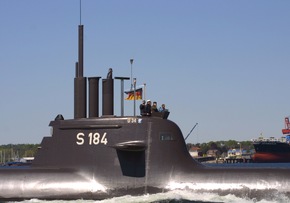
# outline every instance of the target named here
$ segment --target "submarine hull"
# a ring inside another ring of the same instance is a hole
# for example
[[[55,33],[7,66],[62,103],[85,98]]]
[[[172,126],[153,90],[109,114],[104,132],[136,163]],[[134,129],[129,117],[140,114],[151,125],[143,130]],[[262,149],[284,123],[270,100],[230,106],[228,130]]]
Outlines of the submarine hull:
[[[53,129],[52,137],[45,137],[34,161],[30,168],[0,169],[0,200],[18,200],[35,198],[40,199],[94,199],[98,200],[126,195],[139,195],[164,192],[177,189],[204,192],[215,192],[223,195],[230,194],[252,197],[259,199],[280,192],[288,195],[290,191],[290,174],[288,169],[279,168],[275,169],[246,168],[217,168],[207,167],[195,161],[189,154],[179,128],[174,122],[166,119],[150,117],[114,117],[110,118],[79,119],[51,121],[50,125]]]
[[[104,186],[100,185],[97,181],[91,178],[86,177],[85,175],[72,170],[56,169],[16,169],[10,170],[6,169],[1,171],[0,176],[1,182],[5,183],[0,185],[0,198],[6,200],[19,200],[36,198],[39,199],[68,199],[91,198],[101,199],[108,196],[104,191]]]
[[[183,190],[199,192],[211,192],[223,195],[229,194],[233,194],[237,196],[260,199],[264,199],[282,193],[289,196],[290,187],[289,182],[290,176],[287,169],[238,169],[234,168],[230,169],[212,168],[206,167],[202,169],[194,169],[190,172],[182,172],[173,173],[165,179],[161,180],[160,178],[153,176],[146,178],[120,177],[120,181],[114,177],[105,180],[96,173],[87,173],[66,169],[24,169],[2,170],[0,174],[1,183],[0,186],[0,200],[19,200],[36,198],[49,200],[56,199],[72,200],[73,199],[91,199],[98,200],[127,195],[140,195],[164,192],[172,190]]]

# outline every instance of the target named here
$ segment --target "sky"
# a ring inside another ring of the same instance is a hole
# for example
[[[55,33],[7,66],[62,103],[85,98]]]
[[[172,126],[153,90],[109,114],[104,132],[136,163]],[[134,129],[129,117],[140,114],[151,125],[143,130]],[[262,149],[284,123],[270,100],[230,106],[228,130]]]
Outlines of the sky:
[[[113,77],[131,77],[130,59],[134,59],[132,66],[133,77],[137,78],[137,86],[146,83],[146,98],[157,102],[159,107],[163,102],[170,111],[169,119],[178,124],[185,138],[196,123],[199,123],[185,142],[192,143],[200,143],[212,141],[231,140],[245,141],[259,137],[261,133],[265,137],[273,136],[278,138],[282,136],[281,130],[284,126],[284,117],[290,115],[289,77],[290,73],[290,1],[258,0],[254,1],[210,0],[185,0],[181,1],[167,0],[149,0],[145,1],[125,0],[82,0],[81,10],[79,0],[0,0],[0,94],[0,144],[20,144],[24,143],[39,144],[44,136],[50,136],[49,122],[55,118],[57,114],[62,114],[66,120],[73,118],[73,83],[75,75],[75,63],[78,59],[78,24],[84,24],[84,76],[89,77],[99,76],[105,79],[109,68],[113,68]],[[120,81],[115,79],[114,115],[120,116]],[[125,101],[125,115],[133,115],[133,101]],[[130,88],[131,81],[125,81],[125,89]]]

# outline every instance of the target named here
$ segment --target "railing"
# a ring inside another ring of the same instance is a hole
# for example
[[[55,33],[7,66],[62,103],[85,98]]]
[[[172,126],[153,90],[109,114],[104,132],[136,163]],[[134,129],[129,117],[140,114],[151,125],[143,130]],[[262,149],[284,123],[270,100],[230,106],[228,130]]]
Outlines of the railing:
[[[250,140],[253,142],[286,142],[286,138],[285,137],[277,138],[272,137],[268,138],[264,138],[260,137],[260,138]]]

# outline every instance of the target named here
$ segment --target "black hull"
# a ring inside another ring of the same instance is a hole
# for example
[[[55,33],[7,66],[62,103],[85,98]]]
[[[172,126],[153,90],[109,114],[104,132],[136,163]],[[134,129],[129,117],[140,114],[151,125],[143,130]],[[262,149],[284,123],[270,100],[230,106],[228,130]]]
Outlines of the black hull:
[[[290,162],[290,146],[288,143],[278,142],[256,142],[258,143],[254,143],[254,145],[256,153],[252,157],[254,162],[265,163],[283,163]]]
[[[56,199],[70,200],[75,199],[92,199],[97,200],[127,195],[140,195],[164,192],[177,189],[205,192],[214,192],[222,194],[251,195],[258,199],[262,198],[265,190],[271,190],[275,193],[280,192],[285,193],[290,192],[290,174],[288,169],[260,169],[214,168],[206,167],[192,159],[186,148],[186,144],[178,126],[171,121],[162,118],[146,117],[116,117],[112,118],[79,119],[54,121],[49,125],[53,127],[53,133],[51,137],[45,137],[42,142],[38,153],[31,167],[14,169],[5,168],[0,170],[0,200],[45,199],[49,200]],[[92,132],[96,135],[95,142],[90,139],[94,136],[87,136]],[[107,142],[101,143],[104,134]],[[257,194],[262,194],[258,198]]]
[[[270,152],[277,153],[290,153],[290,145],[288,143],[280,142],[258,142],[253,144],[256,152],[263,152],[272,153]]]
[[[258,200],[264,199],[271,196],[274,197],[279,193],[289,195],[289,183],[290,177],[288,169],[280,169],[228,168],[213,168],[209,167],[203,168],[198,168],[190,167],[190,171],[184,171],[177,170],[169,174],[165,177],[161,178],[155,173],[143,178],[129,177],[125,178],[121,176],[119,180],[115,176],[110,179],[104,180],[99,173],[74,171],[69,169],[47,169],[11,170],[1,171],[0,200],[12,200],[39,199],[52,200],[56,199],[61,200],[87,199],[94,200],[99,200],[128,195],[137,196],[149,194],[161,193],[177,189],[197,192],[216,193],[222,195],[233,194],[239,197],[243,197],[254,198]],[[166,173],[171,171],[162,171]]]

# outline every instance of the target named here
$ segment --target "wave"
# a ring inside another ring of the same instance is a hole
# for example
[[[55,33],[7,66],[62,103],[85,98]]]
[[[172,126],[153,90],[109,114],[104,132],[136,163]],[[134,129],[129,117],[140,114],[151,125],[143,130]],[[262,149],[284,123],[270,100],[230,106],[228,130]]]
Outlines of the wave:
[[[75,200],[53,200],[51,201],[34,199],[22,201],[16,203],[117,203],[115,202],[122,203],[207,203],[211,202],[217,203],[215,202],[232,203],[277,203],[290,202],[290,198],[280,193],[276,195],[269,200],[264,199],[260,200],[254,199],[256,198],[251,199],[246,197],[242,198],[231,194],[223,196],[215,193],[193,192],[191,191],[175,190],[169,192],[138,196],[131,196],[129,195],[102,200],[98,201],[94,200],[81,200],[83,199]]]

